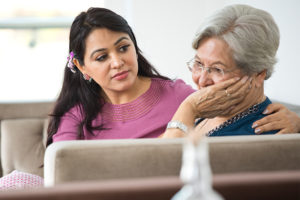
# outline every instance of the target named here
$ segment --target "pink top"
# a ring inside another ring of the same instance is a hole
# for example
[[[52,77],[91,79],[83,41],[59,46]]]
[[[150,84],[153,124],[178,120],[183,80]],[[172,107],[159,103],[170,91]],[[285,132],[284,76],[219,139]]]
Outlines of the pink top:
[[[90,140],[93,139],[107,139],[152,138],[157,137],[164,132],[167,124],[171,119],[180,104],[187,96],[196,91],[179,79],[174,81],[170,80],[164,80],[156,78],[152,78],[150,88],[142,95],[133,101],[125,104],[114,105],[109,103],[104,104],[102,111],[92,123],[94,125],[99,125],[99,123],[103,123],[106,130],[94,131],[94,136],[84,129],[84,139]],[[82,116],[79,110],[79,106],[75,106],[61,118],[61,122],[57,132],[53,137],[53,142],[65,140],[77,140],[77,127],[82,120]]]

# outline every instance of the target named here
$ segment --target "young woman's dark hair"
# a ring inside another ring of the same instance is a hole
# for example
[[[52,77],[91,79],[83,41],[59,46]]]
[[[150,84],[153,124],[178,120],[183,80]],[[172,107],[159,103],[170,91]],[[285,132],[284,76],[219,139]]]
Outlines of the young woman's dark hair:
[[[93,134],[93,130],[100,130],[104,128],[102,125],[96,126],[97,127],[92,126],[92,120],[96,118],[104,103],[104,99],[101,95],[101,87],[94,81],[89,82],[84,79],[80,71],[75,66],[75,74],[67,67],[65,67],[63,85],[52,114],[48,128],[48,133],[47,146],[53,142],[52,137],[57,131],[60,123],[61,117],[73,107],[76,105],[80,105],[81,113],[83,117],[83,121],[78,125],[78,139],[83,139],[83,128],[85,127],[91,135]],[[78,15],[73,22],[71,27],[69,41],[69,52],[74,52],[74,57],[78,60],[81,65],[84,65],[84,56],[86,48],[85,43],[87,38],[92,31],[98,28],[105,28],[117,32],[123,32],[128,34],[134,44],[138,58],[138,76],[151,77],[155,77],[165,79],[169,78],[160,75],[156,70],[146,59],[141,53],[140,49],[139,49],[133,32],[126,20],[119,15],[105,8],[90,8],[87,12],[83,12]]]

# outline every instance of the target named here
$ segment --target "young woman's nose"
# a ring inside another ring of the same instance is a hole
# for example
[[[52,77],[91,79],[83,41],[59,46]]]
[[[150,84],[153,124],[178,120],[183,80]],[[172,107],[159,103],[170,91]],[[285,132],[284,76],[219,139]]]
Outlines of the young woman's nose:
[[[112,55],[111,63],[111,67],[114,68],[119,68],[123,66],[124,64],[124,62],[120,56],[116,55]]]

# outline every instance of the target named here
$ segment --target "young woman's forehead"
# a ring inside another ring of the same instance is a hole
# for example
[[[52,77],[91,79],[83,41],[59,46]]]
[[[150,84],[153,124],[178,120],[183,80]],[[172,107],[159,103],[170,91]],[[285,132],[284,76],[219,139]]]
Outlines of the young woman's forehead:
[[[98,28],[100,29],[96,29],[92,32],[90,34],[87,38],[86,41],[86,50],[87,52],[92,51],[96,48],[109,48],[113,46],[114,46],[121,41],[126,41],[131,42],[131,40],[128,34],[127,33],[111,31],[112,30],[101,28],[102,29]]]

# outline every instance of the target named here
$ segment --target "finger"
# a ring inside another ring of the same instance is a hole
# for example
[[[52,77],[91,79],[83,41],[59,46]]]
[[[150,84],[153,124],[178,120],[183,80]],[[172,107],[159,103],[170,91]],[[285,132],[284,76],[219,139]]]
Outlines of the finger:
[[[249,77],[245,76],[245,77],[237,82],[236,82],[226,89],[225,86],[227,86],[230,82],[231,84],[233,79],[232,79],[216,84],[212,86],[207,87],[206,89],[209,90],[210,94],[206,95],[208,96],[208,99],[218,99],[218,103],[220,103],[224,104],[224,102],[229,102],[233,99],[239,99],[240,101],[244,99],[246,95],[245,95],[249,90],[249,82],[250,82]],[[234,104],[232,103],[231,103],[230,106]],[[222,84],[225,83],[226,81],[226,84]],[[248,83],[245,82],[247,82],[248,80]]]
[[[260,134],[266,132],[277,130],[279,131],[282,130],[283,126],[279,123],[273,122],[271,123],[265,124],[261,126],[256,127],[254,130],[255,134]]]
[[[283,134],[298,134],[295,132],[290,131],[287,129],[283,129],[281,130],[277,133],[276,134],[276,135]]]
[[[249,93],[249,92],[251,88],[251,84],[252,80],[251,78],[247,79],[244,77],[243,79],[236,84],[229,87],[227,90],[231,95],[230,96],[234,98],[234,97],[242,95],[246,96],[244,95],[248,93]]]
[[[232,113],[231,114],[239,112],[244,109],[242,104],[240,103],[244,100],[245,96],[246,95],[238,95],[240,96],[236,96],[233,100],[232,98],[228,100],[223,104],[225,108],[224,109],[228,110],[228,113]]]
[[[278,135],[288,133],[284,130],[286,129],[283,129],[281,130],[277,133],[275,134]]]
[[[271,105],[270,103],[264,111],[263,114],[268,114],[273,113],[280,110],[281,109],[287,108],[285,107],[281,104],[277,103],[272,103]]]
[[[286,120],[287,117],[284,117],[280,111],[278,112],[276,112],[264,117],[261,119],[256,121],[252,124],[252,128],[258,127],[271,122],[280,121]],[[287,126],[288,121],[284,121],[285,125],[286,124],[285,126]]]
[[[229,79],[213,85],[208,87],[215,87],[217,91],[218,90],[224,90],[229,87],[239,82],[240,82],[241,78],[239,77],[236,77]]]

